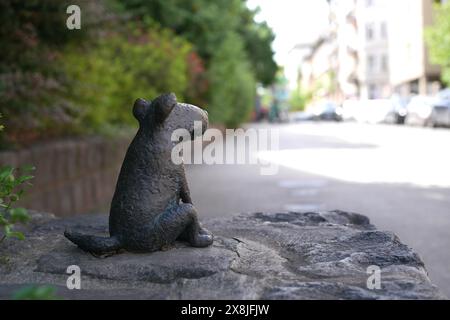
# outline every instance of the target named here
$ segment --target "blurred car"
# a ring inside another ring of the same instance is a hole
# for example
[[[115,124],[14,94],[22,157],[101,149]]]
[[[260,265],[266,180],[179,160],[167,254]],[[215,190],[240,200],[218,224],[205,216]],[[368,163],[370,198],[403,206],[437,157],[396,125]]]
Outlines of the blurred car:
[[[363,123],[376,124],[385,123],[388,116],[392,109],[392,104],[391,100],[387,99],[371,99],[367,100],[360,100],[360,106],[357,113],[355,114],[355,118],[357,122]]]
[[[445,88],[447,89],[442,90],[437,94],[438,98],[446,100],[450,100],[450,88]]]
[[[362,105],[361,101],[357,99],[348,99],[344,101],[342,105],[343,115],[342,114],[343,121],[355,121],[357,120],[357,116],[360,111],[362,107],[361,105]]]
[[[399,95],[393,95],[391,99],[391,107],[386,116],[384,121],[385,123],[394,124],[404,124],[408,113],[407,105],[409,104],[410,100],[409,98],[402,97]]]
[[[314,116],[309,112],[303,111],[299,111],[301,112],[294,112],[290,113],[289,117],[291,122],[300,122],[309,121],[313,120]]]
[[[312,113],[312,120],[329,121],[342,121],[342,118],[343,112],[342,108],[335,103],[331,101],[324,101],[316,103],[309,111]]]
[[[406,123],[410,125],[417,125],[433,127],[444,126],[450,126],[450,99],[447,99],[443,96],[437,95],[436,97],[424,96],[417,96],[413,98],[407,107],[408,113]]]
[[[446,99],[438,98],[435,103],[433,107],[433,110],[430,119],[430,124],[434,127],[449,127],[450,125],[450,99]]]

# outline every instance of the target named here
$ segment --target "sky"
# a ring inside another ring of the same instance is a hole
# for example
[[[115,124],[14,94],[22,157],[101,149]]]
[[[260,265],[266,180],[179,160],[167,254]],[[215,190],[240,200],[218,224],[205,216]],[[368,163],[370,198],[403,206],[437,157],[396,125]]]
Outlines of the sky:
[[[285,72],[290,84],[291,88],[295,88],[297,76],[297,71],[301,62],[302,55],[304,55],[305,51],[292,50],[295,45],[302,43],[311,43],[326,31],[328,20],[328,6],[325,0],[247,0],[247,4],[249,8],[253,8],[260,7],[260,14],[256,17],[258,21],[266,21],[273,30],[276,36],[273,46],[275,53],[275,58],[278,64],[285,67]]]

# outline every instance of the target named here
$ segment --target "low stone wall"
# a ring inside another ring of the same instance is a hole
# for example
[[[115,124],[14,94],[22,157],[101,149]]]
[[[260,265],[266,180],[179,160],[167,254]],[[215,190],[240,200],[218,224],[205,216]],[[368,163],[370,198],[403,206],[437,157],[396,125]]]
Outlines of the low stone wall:
[[[11,165],[15,167],[26,165],[32,165],[36,167],[35,178],[32,182],[34,187],[29,188],[26,196],[20,204],[31,209],[57,213],[60,217],[89,212],[108,204],[113,194],[119,170],[131,137],[124,137],[109,139],[96,137],[84,139],[56,141],[38,145],[18,151],[8,151],[0,152],[0,165]]]
[[[392,233],[376,230],[366,217],[352,213],[335,211],[311,213],[246,214],[223,220],[209,221],[204,225],[215,234],[215,243],[209,248],[193,248],[179,241],[165,251],[143,254],[123,253],[101,259],[93,256],[79,249],[63,236],[64,229],[69,228],[85,233],[103,235],[108,233],[108,217],[104,215],[87,215],[56,220],[52,215],[34,213],[32,222],[22,230],[27,236],[25,241],[7,240],[0,248],[0,257],[6,257],[0,265],[0,299],[10,299],[17,291],[31,284],[51,285],[56,288],[59,296],[68,299],[204,299],[225,300],[259,299],[266,300],[333,299],[442,299],[446,298],[429,279],[423,262],[417,254]],[[77,265],[80,271],[80,290],[67,290],[66,283],[68,278],[67,267]],[[380,269],[379,288],[372,288],[367,284],[370,276],[367,269],[373,265]]]

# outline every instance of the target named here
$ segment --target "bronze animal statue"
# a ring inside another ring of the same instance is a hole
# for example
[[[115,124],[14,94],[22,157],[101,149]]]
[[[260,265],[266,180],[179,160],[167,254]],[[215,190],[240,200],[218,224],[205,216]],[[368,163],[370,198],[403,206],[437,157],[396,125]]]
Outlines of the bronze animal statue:
[[[174,94],[165,94],[150,102],[140,99],[135,102],[132,113],[139,123],[139,129],[128,149],[120,172],[111,205],[109,220],[110,238],[83,234],[69,230],[64,231],[65,236],[80,248],[95,255],[110,255],[122,250],[133,252],[154,252],[171,245],[177,240],[186,241],[193,247],[207,247],[213,243],[213,235],[199,224],[196,208],[193,206],[183,164],[177,165],[170,159],[174,143],[171,138],[173,131],[177,129],[187,129],[194,140],[194,121],[202,121],[203,134],[208,126],[208,117],[207,112],[193,105],[178,103]]]

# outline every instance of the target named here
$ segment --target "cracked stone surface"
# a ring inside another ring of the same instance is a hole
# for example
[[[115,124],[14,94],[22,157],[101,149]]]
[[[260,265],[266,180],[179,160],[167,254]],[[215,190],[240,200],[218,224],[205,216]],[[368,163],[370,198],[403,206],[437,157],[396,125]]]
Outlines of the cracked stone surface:
[[[69,299],[447,299],[430,281],[423,262],[413,250],[401,242],[395,234],[376,230],[366,217],[357,214],[335,211],[312,213],[259,213],[242,215],[230,219],[210,221],[206,226],[216,235],[214,245],[205,249],[192,248],[180,242],[164,251],[147,254],[124,253],[101,259],[81,251],[63,236],[64,228],[69,227],[93,234],[107,234],[107,216],[97,215],[58,219],[48,214],[33,212],[33,222],[24,230],[28,238],[24,241],[9,240],[0,247],[0,299],[9,299],[18,289],[31,284],[44,284],[56,287],[59,296]],[[67,277],[66,270],[72,264],[81,268],[81,290],[67,290],[66,285]],[[381,270],[381,290],[368,290],[367,285],[367,268],[373,265],[379,266]]]

